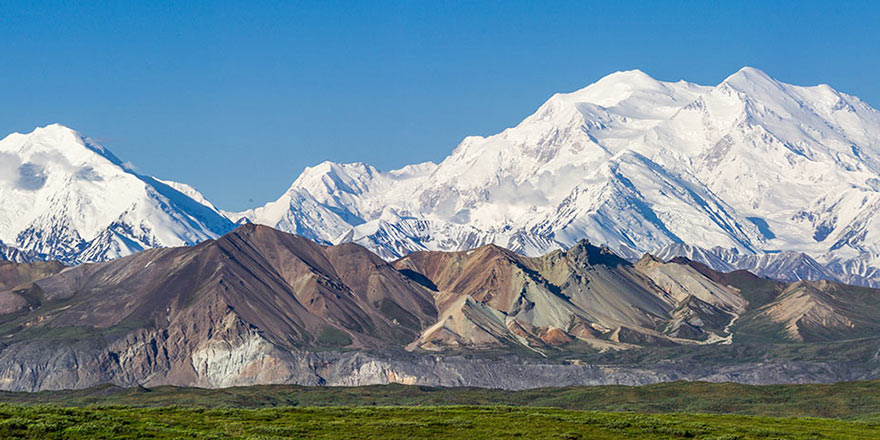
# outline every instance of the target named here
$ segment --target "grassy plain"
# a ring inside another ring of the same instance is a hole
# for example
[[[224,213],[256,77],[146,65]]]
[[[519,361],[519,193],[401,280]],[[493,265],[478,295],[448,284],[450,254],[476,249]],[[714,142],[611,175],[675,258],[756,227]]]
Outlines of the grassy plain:
[[[673,439],[692,438],[724,440],[743,439],[862,439],[880,438],[880,425],[869,422],[814,418],[777,418],[754,416],[694,414],[648,414],[592,412],[545,408],[505,407],[326,407],[249,409],[161,407],[157,408],[107,407],[67,408],[52,406],[6,406],[0,406],[0,438],[59,439],[268,439],[291,438],[314,439],[488,439],[511,438],[562,439]]]
[[[552,439],[863,439],[880,438],[880,380],[822,385],[749,386],[745,385],[680,382],[634,387],[619,386],[569,387],[511,391],[470,388],[438,388],[398,385],[339,388],[279,385],[210,389],[166,387],[144,388],[97,387],[85,390],[26,393],[0,392],[0,438],[61,439],[173,439],[274,439],[283,438],[324,439],[452,439],[529,438]]]

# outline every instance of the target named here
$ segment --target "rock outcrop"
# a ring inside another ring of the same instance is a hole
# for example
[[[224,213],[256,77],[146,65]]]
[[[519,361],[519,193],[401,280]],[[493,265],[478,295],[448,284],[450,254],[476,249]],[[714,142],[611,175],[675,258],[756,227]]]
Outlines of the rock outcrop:
[[[387,383],[513,388],[598,383],[640,384],[679,379],[758,383],[835,381],[870,378],[879,375],[878,291],[831,282],[786,284],[741,273],[721,274],[689,260],[663,262],[649,256],[634,265],[607,250],[582,242],[570,249],[532,258],[490,245],[464,252],[419,252],[390,264],[357,244],[326,246],[263,226],[245,225],[222,237],[191,247],[153,249],[108,262],[69,267],[56,263],[0,263],[0,389],[29,391],[87,387],[99,384],[222,387],[257,384],[352,385]],[[827,344],[818,351],[811,344]]]

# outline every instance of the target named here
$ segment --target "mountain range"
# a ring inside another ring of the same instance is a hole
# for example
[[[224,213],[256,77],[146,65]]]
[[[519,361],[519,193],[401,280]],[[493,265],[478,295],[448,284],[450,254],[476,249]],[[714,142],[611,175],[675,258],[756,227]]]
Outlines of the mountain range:
[[[826,279],[871,286],[880,284],[880,113],[859,99],[825,86],[802,87],[779,82],[758,69],[745,67],[715,86],[659,81],[638,70],[613,73],[579,91],[554,95],[518,125],[490,137],[468,137],[440,164],[428,162],[384,172],[364,163],[342,164],[327,162],[306,169],[280,198],[261,207],[236,213],[219,210],[190,186],[138,174],[98,144],[63,126],[48,126],[27,134],[12,134],[0,142],[0,251],[15,262],[54,258],[69,263],[105,261],[153,247],[189,245],[220,236],[238,224],[252,222],[295,233],[324,244],[359,243],[389,261],[420,251],[462,251],[492,243],[530,257],[573,246],[583,239],[607,247],[633,263],[648,251],[663,259],[684,256],[723,271],[742,269],[787,281]]]
[[[634,264],[603,248],[582,241],[565,251],[557,250],[531,258],[491,244],[458,252],[419,251],[390,263],[356,243],[326,245],[260,225],[249,224],[199,245],[151,249],[107,262],[68,266],[58,262],[0,263],[0,389],[28,391],[90,387],[101,383],[214,387],[272,383],[351,385],[393,382],[430,385],[514,388],[591,383],[645,383],[681,379],[766,383],[849,380],[878,376],[877,355],[880,351],[880,290],[826,281],[783,282],[764,279],[743,271],[722,273],[681,257],[667,263],[647,254]]]

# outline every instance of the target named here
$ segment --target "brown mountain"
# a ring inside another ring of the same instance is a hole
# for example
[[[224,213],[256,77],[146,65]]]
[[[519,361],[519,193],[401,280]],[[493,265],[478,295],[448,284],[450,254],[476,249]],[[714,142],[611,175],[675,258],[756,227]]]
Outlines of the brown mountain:
[[[66,266],[54,261],[25,264],[6,261],[0,261],[0,315],[14,313],[36,305],[33,297],[38,293],[30,291],[33,282],[61,272]]]
[[[7,342],[57,341],[72,333],[73,339],[106,348],[108,361],[149,376],[157,369],[174,381],[191,383],[224,384],[226,372],[234,384],[236,375],[253,373],[278,378],[290,373],[283,370],[262,371],[284,358],[284,352],[305,347],[320,348],[346,347],[350,349],[404,345],[417,337],[421,329],[436,321],[436,312],[428,290],[404,276],[376,256],[358,245],[322,246],[301,237],[258,226],[246,225],[219,239],[188,248],[154,249],[103,264],[81,265],[36,281],[27,290],[33,294],[34,311],[5,315],[1,330]],[[213,373],[211,363],[227,362],[231,359],[242,364],[240,370]],[[150,350],[138,350],[146,344]]]
[[[751,341],[760,343],[838,341],[879,336],[876,290],[823,282],[786,284],[743,273],[722,274],[685,259],[664,262],[647,255],[635,265],[585,241],[569,249],[530,259],[493,245],[462,252],[417,252],[390,264],[355,243],[328,247],[262,226],[246,225],[220,238],[191,247],[155,249],[105,263],[68,267],[55,263],[0,263],[0,388],[29,390],[91,386],[98,383],[194,385],[212,387],[260,383],[349,384],[392,382],[521,387],[579,382],[600,373],[585,366],[534,366],[544,382],[530,382],[528,375],[511,377],[498,371],[523,371],[521,356],[551,357],[622,352],[661,347],[687,347],[717,350],[719,345]],[[706,378],[692,367],[686,377],[679,371],[656,373],[653,366],[621,375],[606,368],[596,381],[651,381],[679,378]],[[501,366],[459,356],[463,353],[515,356]],[[567,379],[557,378],[556,371],[567,371]]]
[[[694,342],[681,339],[705,339],[708,335],[697,321],[691,322],[692,332],[672,335],[661,332],[665,324],[679,318],[674,314],[678,307],[693,296],[717,305],[731,312],[724,324],[744,310],[747,301],[733,289],[720,285],[688,266],[649,260],[633,265],[605,249],[582,242],[565,252],[556,251],[537,258],[525,257],[492,245],[464,252],[417,252],[399,260],[393,265],[400,270],[427,280],[433,289],[441,319],[424,332],[414,346],[435,351],[446,347],[503,345],[512,342],[534,347],[563,345],[579,340],[597,348],[627,348],[633,345],[683,343]]]
[[[748,302],[748,306],[730,329],[734,334],[734,341],[751,342],[817,342],[877,337],[880,333],[880,290],[830,281],[808,281],[786,282],[762,278],[743,270],[726,273],[717,272],[700,263],[677,257],[670,262],[692,268],[719,284],[738,291]]]
[[[108,328],[123,324],[165,327],[176,323],[182,315],[192,315],[211,310],[232,312],[237,318],[259,329],[262,335],[274,343],[294,346],[339,345],[341,340],[351,340],[343,344],[355,348],[407,342],[436,317],[432,299],[425,289],[402,275],[372,253],[357,245],[325,247],[303,238],[260,226],[246,225],[221,238],[194,247],[150,250],[116,262],[75,267],[58,276],[35,282],[45,301],[72,299],[71,303],[58,310],[45,310],[36,317],[50,327],[81,326]]]

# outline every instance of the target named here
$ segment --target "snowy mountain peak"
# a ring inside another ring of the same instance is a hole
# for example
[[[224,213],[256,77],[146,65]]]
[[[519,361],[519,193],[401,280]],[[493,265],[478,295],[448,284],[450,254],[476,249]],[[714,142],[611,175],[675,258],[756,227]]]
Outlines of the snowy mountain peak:
[[[580,102],[593,104],[602,107],[614,107],[635,94],[649,94],[653,92],[665,93],[669,83],[658,81],[640,70],[631,70],[613,73],[602,78],[595,83],[574,92],[558,95],[570,102]]]
[[[780,109],[786,105],[785,103],[797,99],[792,97],[792,86],[782,83],[772,78],[763,71],[749,67],[745,67],[727,78],[719,85],[720,89],[730,88],[740,93],[740,98],[769,108]]]
[[[356,192],[364,190],[361,185],[365,180],[369,180],[378,171],[373,167],[363,163],[347,163],[343,164],[325,161],[313,167],[307,167],[299,177],[293,182],[292,187],[310,189],[315,193],[326,191],[341,191]]]
[[[628,83],[632,86],[635,86],[639,83],[647,82],[650,83],[656,82],[655,79],[640,69],[632,69],[628,70],[622,70],[611,73],[601,78],[596,82],[588,86],[593,86],[597,87],[611,83]]]
[[[660,82],[655,79],[641,70],[637,69],[618,71],[605,76],[596,82],[580,90],[585,90],[589,88],[594,89],[612,88],[617,87],[631,89],[656,87]]]
[[[532,255],[571,246],[583,237],[633,259],[666,246],[687,244],[709,249],[719,246],[747,255],[778,255],[788,261],[803,252],[823,264],[866,277],[880,260],[880,182],[880,118],[877,111],[861,101],[826,86],[802,87],[779,82],[757,68],[744,67],[715,86],[659,81],[639,70],[615,72],[577,91],[553,95],[526,119],[494,136],[465,138],[444,161],[413,173],[380,172],[365,165],[323,165],[305,171],[283,198],[245,216],[254,221],[301,232],[326,242],[356,240],[390,259],[414,250],[456,250],[492,243]]]
[[[16,135],[47,139],[53,139],[57,141],[61,141],[75,139],[81,139],[82,135],[75,130],[58,123],[53,123],[42,127],[38,126],[31,132],[26,134],[14,133]]]
[[[191,188],[167,184],[153,178],[134,173],[108,150],[71,129],[58,124],[38,128],[28,134],[14,134],[0,141],[0,197],[5,201],[0,208],[0,241],[23,251],[39,254],[69,262],[107,260],[151,247],[190,244],[227,232],[233,224]]]
[[[760,69],[748,66],[744,66],[736,72],[732,74],[722,81],[722,84],[740,83],[740,84],[748,82],[749,83],[768,82],[777,83],[777,81],[770,77],[767,73]]]
[[[522,122],[493,136],[467,136],[440,164],[427,162],[385,172],[363,163],[342,164],[327,162],[306,169],[274,203],[229,216],[234,220],[264,224],[326,243],[355,241],[391,260],[416,250],[460,250],[493,244],[532,256],[571,246],[583,238],[631,259],[666,247],[666,254],[683,253],[722,269],[751,264],[800,276],[835,277],[867,284],[880,279],[880,113],[862,101],[825,85],[805,87],[782,83],[756,68],[744,67],[717,85],[659,81],[638,70],[616,72],[574,92],[555,94]],[[13,134],[0,142],[0,195],[6,203],[0,207],[0,243],[35,254],[57,255],[76,261],[110,258],[149,247],[196,243],[233,227],[231,222],[192,187],[135,174],[106,150],[64,126],[48,126],[25,135]]]
[[[37,127],[31,132],[26,134],[14,133],[1,141],[6,145],[17,145],[21,153],[28,154],[37,154],[49,152],[63,155],[69,158],[79,160],[87,160],[91,152],[113,163],[119,164],[119,159],[103,147],[94,143],[74,129],[56,123],[41,127]]]

